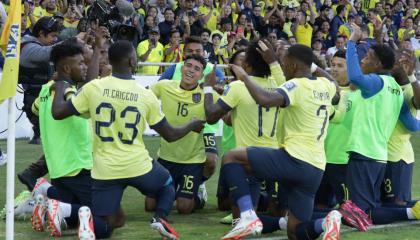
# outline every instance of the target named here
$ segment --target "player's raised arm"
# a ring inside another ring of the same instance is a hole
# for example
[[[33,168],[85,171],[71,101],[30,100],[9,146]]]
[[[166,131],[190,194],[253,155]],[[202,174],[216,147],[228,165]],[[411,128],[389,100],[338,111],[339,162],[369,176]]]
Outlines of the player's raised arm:
[[[204,121],[196,119],[191,120],[190,122],[184,125],[180,126],[173,126],[167,122],[165,118],[157,124],[150,127],[153,129],[161,135],[165,140],[169,142],[173,142],[183,137],[192,131],[199,133],[201,132],[204,126]]]
[[[346,58],[348,66],[348,75],[349,81],[359,87],[361,90],[363,97],[368,98],[373,96],[381,90],[383,86],[383,80],[377,75],[382,73],[386,74],[390,70],[389,66],[393,67],[393,63],[387,61],[393,58],[387,55],[393,53],[389,51],[382,51],[383,49],[382,45],[376,45],[372,46],[368,53],[366,57],[361,60],[362,66],[361,68],[358,58],[356,46],[357,42],[361,39],[361,32],[360,28],[356,25],[352,25],[353,29],[354,29],[347,44]],[[383,55],[380,58],[378,55],[378,53]]]
[[[231,110],[226,107],[222,107],[225,105],[218,101],[218,102],[214,103],[213,94],[213,88],[216,84],[216,64],[213,68],[212,72],[208,74],[205,78],[204,87],[205,100],[204,102],[206,118],[207,123],[212,124],[216,123],[220,119],[227,113]]]
[[[248,75],[243,68],[235,65],[229,65],[230,69],[234,72],[237,77],[244,82],[249,92],[255,101],[260,105],[264,107],[285,107],[286,100],[283,95],[277,92],[269,91],[262,88],[255,83]]]
[[[55,93],[52,105],[52,115],[55,120],[59,120],[64,119],[73,115],[75,115],[75,113],[71,107],[70,104],[71,106],[70,100],[66,101],[64,95],[65,89],[70,85],[66,82],[61,80],[62,81],[57,81],[54,83],[54,87]]]

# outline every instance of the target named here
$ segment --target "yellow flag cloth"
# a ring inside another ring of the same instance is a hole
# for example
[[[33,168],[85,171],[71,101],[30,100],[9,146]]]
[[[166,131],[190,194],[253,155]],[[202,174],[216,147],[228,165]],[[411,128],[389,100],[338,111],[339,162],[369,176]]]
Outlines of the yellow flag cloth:
[[[9,15],[6,20],[4,28],[0,38],[0,46],[5,58],[5,62],[3,68],[2,79],[0,82],[0,103],[6,99],[11,97],[15,95],[18,81],[19,68],[20,46],[21,39],[20,35],[21,31],[21,0],[10,0],[10,8]]]

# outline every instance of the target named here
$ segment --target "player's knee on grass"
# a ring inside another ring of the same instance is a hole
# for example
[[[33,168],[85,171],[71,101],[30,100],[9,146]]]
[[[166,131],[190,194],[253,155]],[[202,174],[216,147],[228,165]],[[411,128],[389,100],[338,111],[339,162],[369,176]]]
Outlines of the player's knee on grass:
[[[176,201],[176,207],[179,214],[191,214],[194,209],[194,199],[190,199],[179,197]]]
[[[206,161],[204,166],[203,173],[204,177],[209,178],[213,175],[216,169],[217,161],[217,154],[213,153],[206,153]]]
[[[105,217],[106,222],[113,228],[119,228],[123,226],[124,226],[125,222],[125,215],[122,209],[120,208],[116,213],[110,216]]]
[[[145,211],[148,212],[154,212],[156,208],[156,199],[148,197],[146,197],[145,200]]]

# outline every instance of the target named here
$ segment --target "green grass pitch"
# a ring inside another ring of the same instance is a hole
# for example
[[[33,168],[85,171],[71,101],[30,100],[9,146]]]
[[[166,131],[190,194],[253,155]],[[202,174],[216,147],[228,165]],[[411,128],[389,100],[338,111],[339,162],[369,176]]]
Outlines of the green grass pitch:
[[[216,188],[218,171],[206,184],[209,195],[209,201],[203,210],[198,211],[191,215],[178,215],[174,210],[170,216],[170,220],[181,235],[181,239],[192,240],[198,239],[202,240],[211,239],[218,239],[230,230],[230,226],[220,224],[219,219],[225,216],[226,212],[218,212],[216,204]],[[149,221],[152,214],[144,212],[144,197],[133,188],[128,188],[125,192],[122,203],[126,216],[126,223],[124,227],[115,230],[111,239],[162,239],[159,235],[151,230],[149,226]],[[401,239],[411,240],[420,239],[420,222],[419,225],[402,226],[396,227],[388,226],[384,228],[370,231],[366,233],[352,232],[347,232],[342,234],[342,239],[392,240],[396,239],[403,240]],[[23,170],[26,166],[40,157],[42,153],[41,147],[27,144],[27,139],[16,141],[16,172]],[[29,220],[25,221],[15,221],[15,239],[50,239],[49,235],[45,232],[41,233],[32,231]],[[413,199],[420,199],[420,166],[415,164],[413,180]],[[0,168],[0,189],[2,189],[0,196],[0,206],[4,206],[6,194],[6,167],[5,165]],[[159,143],[159,137],[145,137],[146,144],[151,156],[155,157]],[[417,135],[412,138],[413,146],[415,150],[417,162],[420,158],[420,137]],[[76,239],[77,237],[75,230],[64,231],[62,239]],[[286,232],[279,232],[272,234],[263,235],[262,238],[285,238]],[[0,221],[0,238],[4,240],[5,234],[5,221]],[[24,189],[24,186],[18,183],[16,178],[16,186],[15,193],[17,194]],[[0,141],[0,148],[6,150],[6,141]]]

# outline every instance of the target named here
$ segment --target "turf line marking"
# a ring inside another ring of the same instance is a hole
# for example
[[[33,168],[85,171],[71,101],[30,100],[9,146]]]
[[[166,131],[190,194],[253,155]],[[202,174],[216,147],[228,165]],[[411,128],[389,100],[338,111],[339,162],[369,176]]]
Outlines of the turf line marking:
[[[407,222],[402,222],[393,224],[379,225],[373,226],[369,228],[369,230],[382,229],[394,228],[401,227],[409,226],[414,225],[420,225],[420,221],[411,221]],[[287,236],[276,236],[278,237],[274,237],[256,238],[252,238],[250,239],[269,240],[286,240],[288,239]],[[343,229],[339,232],[342,233],[356,232],[359,230],[352,228],[345,228],[347,229]]]

